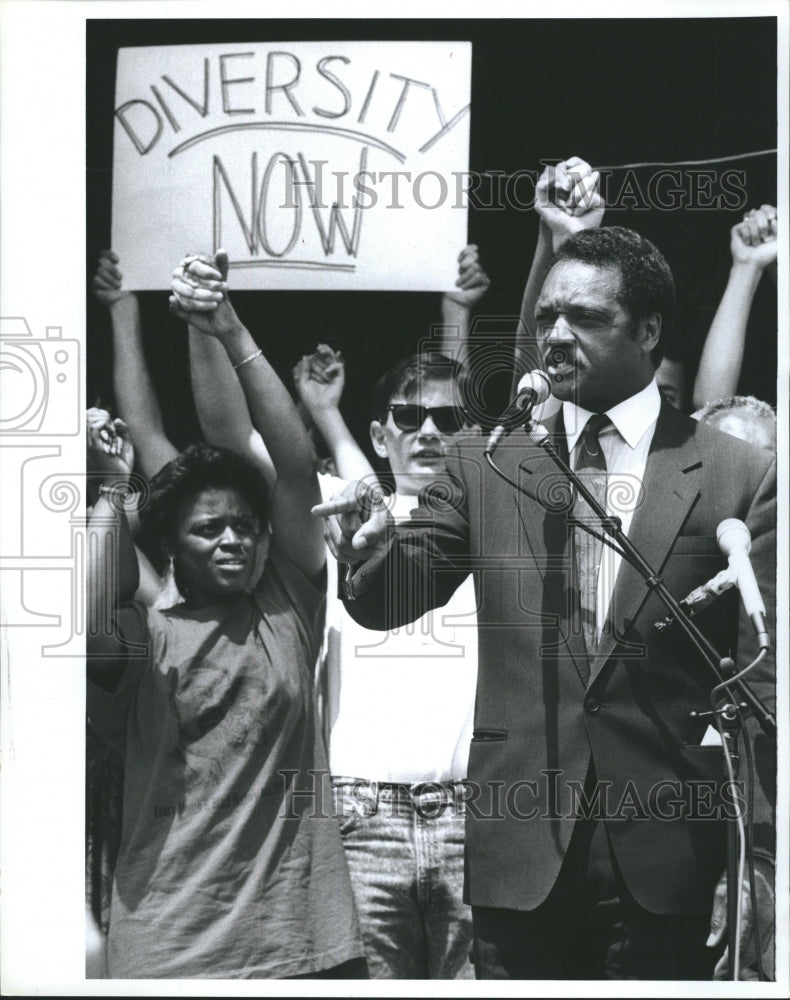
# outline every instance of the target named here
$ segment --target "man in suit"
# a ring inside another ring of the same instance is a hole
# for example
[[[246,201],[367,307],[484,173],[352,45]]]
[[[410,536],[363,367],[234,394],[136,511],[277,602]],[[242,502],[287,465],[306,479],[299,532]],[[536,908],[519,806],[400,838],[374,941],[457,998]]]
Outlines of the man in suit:
[[[497,451],[497,464],[527,492],[516,491],[487,466],[483,444],[464,441],[446,461],[457,489],[424,495],[422,512],[410,526],[391,527],[384,513],[351,490],[322,509],[339,559],[357,565],[348,611],[367,627],[393,628],[444,602],[470,568],[476,577],[479,629],[479,674],[468,778],[466,895],[473,908],[477,977],[702,979],[711,977],[722,936],[718,911],[711,931],[714,893],[722,894],[727,818],[736,810],[724,794],[723,754],[708,712],[715,675],[678,626],[657,632],[652,625],[667,612],[633,567],[580,529],[579,522],[593,523],[588,507],[569,496],[552,458],[527,435],[518,431]],[[580,232],[561,245],[538,299],[536,317],[548,373],[562,408],[545,428],[558,450],[594,491],[602,487],[608,513],[620,516],[629,538],[678,599],[726,567],[715,530],[724,518],[740,518],[752,532],[752,560],[770,616],[775,578],[775,467],[770,455],[685,417],[661,400],[655,381],[663,334],[673,319],[674,287],[669,267],[655,246],[632,231],[614,227]],[[770,747],[749,718],[746,735],[756,753],[754,848],[763,950],[770,943],[774,767]],[[753,631],[733,589],[696,619],[713,646],[743,669],[758,653]],[[748,678],[763,701],[773,701],[773,672],[765,657]],[[755,958],[746,932],[742,953],[744,965]]]

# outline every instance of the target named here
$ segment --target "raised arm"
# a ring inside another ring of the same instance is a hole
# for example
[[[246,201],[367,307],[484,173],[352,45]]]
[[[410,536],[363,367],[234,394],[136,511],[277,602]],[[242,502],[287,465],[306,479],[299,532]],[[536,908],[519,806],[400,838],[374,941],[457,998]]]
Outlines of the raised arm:
[[[736,394],[744,355],[747,323],[756,290],[765,269],[775,261],[777,256],[777,213],[775,207],[764,205],[759,209],[748,212],[743,221],[732,228],[730,245],[732,261],[728,282],[707,336],[701,357],[693,392],[693,402],[696,410],[711,401]]]
[[[319,344],[314,353],[303,357],[293,370],[294,382],[299,400],[311,421],[324,440],[334,461],[338,476],[347,480],[356,480],[374,476],[374,472],[364,453],[346,424],[339,407],[345,381],[345,364],[342,356],[324,344]]]
[[[139,574],[135,547],[121,500],[127,495],[134,454],[126,427],[119,419],[112,423],[107,415],[105,421],[89,419],[87,431],[88,467],[93,475],[100,477],[99,494],[88,523],[87,562],[87,617],[86,640],[87,666],[89,677],[102,686],[114,687],[125,669],[127,648],[120,640],[115,626],[121,606],[132,600],[138,587]]]
[[[203,436],[211,444],[228,448],[249,458],[258,466],[270,487],[274,486],[276,475],[271,458],[260,435],[253,425],[243,390],[225,350],[218,340],[204,335],[189,325],[190,376],[197,414]]]
[[[321,526],[310,515],[310,509],[320,498],[314,465],[313,449],[290,395],[231,305],[227,292],[227,254],[219,250],[215,258],[187,258],[176,272],[172,285],[171,311],[191,325],[196,333],[216,338],[222,345],[242,387],[253,425],[264,441],[278,478],[272,495],[271,522],[274,544],[309,577],[317,576],[326,558]]]
[[[107,306],[111,321],[113,344],[113,384],[117,407],[127,424],[135,450],[138,467],[149,478],[176,455],[177,451],[165,434],[161,412],[146,363],[143,345],[138,296],[124,289],[118,256],[111,250],[104,250],[101,255],[92,286],[97,299]]]
[[[513,381],[513,393],[523,373],[541,366],[541,358],[536,346],[537,342],[534,313],[537,300],[550,267],[553,254],[570,235],[582,229],[600,227],[604,213],[603,199],[598,191],[599,175],[587,162],[578,157],[573,157],[554,166],[546,166],[538,181],[535,193],[535,207],[540,217],[538,240],[523,294],[516,339]]]
[[[443,294],[441,303],[442,323],[443,327],[439,350],[442,354],[455,360],[461,364],[466,364],[468,357],[468,339],[471,311],[484,295],[490,285],[490,279],[480,264],[478,247],[472,244],[465,247],[458,256],[458,277],[456,281],[457,289]]]
[[[89,514],[99,494],[96,489],[103,476],[101,461],[97,466],[97,450],[90,447],[91,442],[100,444],[103,450],[109,454],[118,454],[123,447],[124,440],[128,438],[128,428],[122,420],[113,421],[107,411],[93,406],[86,411],[88,448],[87,461]],[[163,578],[137,543],[141,528],[138,508],[135,503],[124,504],[124,515],[134,543],[139,580],[133,596],[135,600],[152,607],[168,607],[177,601],[178,595],[172,591],[167,578]],[[98,458],[102,459],[104,454],[99,454]]]

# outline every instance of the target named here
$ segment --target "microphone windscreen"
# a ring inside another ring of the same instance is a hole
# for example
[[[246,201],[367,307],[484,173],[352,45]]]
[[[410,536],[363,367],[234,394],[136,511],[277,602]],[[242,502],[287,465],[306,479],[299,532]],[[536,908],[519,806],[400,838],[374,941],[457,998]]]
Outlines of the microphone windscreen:
[[[546,373],[539,369],[526,373],[520,380],[517,387],[517,395],[527,390],[532,393],[534,404],[538,405],[546,401],[551,393],[551,383]]]
[[[729,518],[722,521],[716,529],[717,542],[723,554],[729,557],[735,551],[741,549],[748,553],[751,547],[751,536],[748,528],[744,522],[735,518]]]

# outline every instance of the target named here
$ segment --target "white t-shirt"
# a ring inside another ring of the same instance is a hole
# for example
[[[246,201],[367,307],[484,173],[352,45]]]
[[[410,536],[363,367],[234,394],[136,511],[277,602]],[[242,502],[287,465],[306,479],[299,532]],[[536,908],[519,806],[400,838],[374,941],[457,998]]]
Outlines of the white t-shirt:
[[[330,557],[326,630],[319,686],[328,743],[330,770],[333,775],[403,783],[456,780],[465,778],[472,730],[477,667],[477,621],[474,588],[471,574],[461,585],[447,604],[413,623],[385,633],[360,627],[348,614],[337,596],[337,563]],[[415,497],[395,495],[391,509],[396,520],[405,520],[418,501]],[[322,493],[326,499],[343,488],[343,480],[320,475]]]

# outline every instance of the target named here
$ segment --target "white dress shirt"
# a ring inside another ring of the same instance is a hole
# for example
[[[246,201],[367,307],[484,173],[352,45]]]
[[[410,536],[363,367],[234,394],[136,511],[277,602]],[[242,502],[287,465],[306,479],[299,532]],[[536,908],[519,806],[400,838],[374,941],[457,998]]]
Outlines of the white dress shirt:
[[[624,533],[628,535],[634,512],[643,502],[642,484],[648,455],[661,405],[661,398],[656,381],[654,378],[644,389],[606,411],[611,423],[601,431],[599,438],[607,466],[606,514],[618,516],[621,520]],[[605,623],[622,557],[604,543],[596,593],[596,629],[598,641]],[[563,401],[563,415],[571,466],[575,470],[579,453],[579,438],[592,413],[570,401]]]

